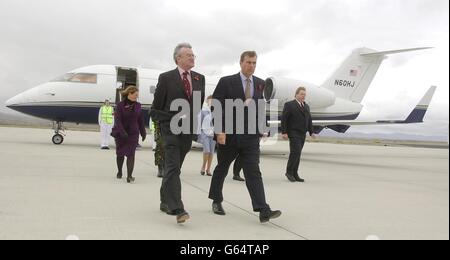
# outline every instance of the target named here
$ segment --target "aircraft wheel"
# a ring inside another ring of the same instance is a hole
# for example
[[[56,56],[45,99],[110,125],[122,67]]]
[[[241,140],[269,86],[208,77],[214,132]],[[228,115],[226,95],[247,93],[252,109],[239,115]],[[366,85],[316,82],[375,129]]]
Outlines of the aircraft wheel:
[[[59,134],[55,134],[52,139],[52,141],[55,145],[59,145],[63,143],[64,139],[62,135]]]

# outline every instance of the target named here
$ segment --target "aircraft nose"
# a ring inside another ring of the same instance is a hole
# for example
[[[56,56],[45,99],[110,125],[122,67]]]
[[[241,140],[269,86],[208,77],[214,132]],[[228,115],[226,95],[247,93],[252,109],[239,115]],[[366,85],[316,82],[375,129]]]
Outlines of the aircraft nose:
[[[5,106],[9,108],[12,106],[13,102],[13,98],[8,99],[5,103]]]
[[[18,94],[20,95],[17,95],[9,99],[5,102],[6,107],[11,108],[22,103],[23,103],[23,94]]]

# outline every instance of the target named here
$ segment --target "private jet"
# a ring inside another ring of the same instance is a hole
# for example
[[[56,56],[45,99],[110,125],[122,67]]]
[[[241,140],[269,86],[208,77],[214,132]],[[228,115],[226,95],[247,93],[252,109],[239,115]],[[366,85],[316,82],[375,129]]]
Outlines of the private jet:
[[[111,100],[113,105],[121,101],[120,91],[130,85],[136,85],[140,90],[140,101],[143,105],[147,126],[150,120],[149,114],[159,75],[162,71],[135,67],[108,65],[95,65],[76,69],[43,84],[37,86],[17,95],[6,102],[6,107],[25,114],[53,121],[54,136],[51,141],[57,145],[63,144],[65,132],[64,122],[91,124],[97,124],[99,110],[105,99]],[[316,133],[320,133],[323,129],[328,128],[343,134],[353,125],[408,124],[422,122],[436,89],[435,85],[431,87],[405,120],[389,120],[361,121],[357,119],[363,108],[362,101],[383,60],[389,55],[399,53],[429,49],[429,47],[423,48],[405,49],[379,52],[368,48],[361,48],[355,49],[323,84],[317,85],[298,80],[276,77],[267,77],[264,92],[265,101],[270,104],[277,100],[276,116],[277,120],[268,120],[268,124],[272,127],[279,127],[279,117],[286,102],[292,99],[296,88],[300,86],[306,87],[308,92],[307,102],[310,106]],[[218,81],[207,81],[207,95],[212,93]],[[274,118],[272,113],[266,118]]]

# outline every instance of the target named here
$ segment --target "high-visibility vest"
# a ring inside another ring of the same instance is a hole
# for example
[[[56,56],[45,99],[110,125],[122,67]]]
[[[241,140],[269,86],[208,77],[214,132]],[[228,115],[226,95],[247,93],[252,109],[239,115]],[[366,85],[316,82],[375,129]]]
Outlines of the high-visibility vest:
[[[112,125],[113,123],[113,115],[114,111],[112,106],[102,106],[101,109],[101,121],[107,124]]]

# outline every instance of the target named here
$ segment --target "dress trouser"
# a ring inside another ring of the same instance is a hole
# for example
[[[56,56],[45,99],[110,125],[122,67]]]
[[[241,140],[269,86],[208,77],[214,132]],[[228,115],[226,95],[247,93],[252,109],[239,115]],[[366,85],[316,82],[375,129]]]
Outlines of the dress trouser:
[[[288,161],[286,173],[293,176],[298,176],[299,172],[298,173],[301,158],[301,154],[305,143],[306,136],[307,135],[298,133],[299,134],[293,134],[289,135],[290,151],[289,159]]]
[[[233,175],[236,177],[240,177],[240,173],[242,169],[241,161],[240,157],[237,157],[234,163],[233,170]]]
[[[217,152],[218,160],[218,164],[214,171],[211,184],[209,196],[214,202],[219,203],[223,202],[223,188],[224,182],[229,170],[231,163],[239,156],[246,181],[246,185],[250,195],[254,211],[258,212],[264,209],[270,209],[269,205],[266,203],[265,192],[261,172],[259,167],[260,147],[259,145],[260,139],[258,135],[227,135],[226,145],[220,145]]]
[[[180,210],[184,210],[184,205],[182,201],[182,191],[180,175],[181,175],[181,170],[184,160],[192,145],[192,137],[189,135],[174,135],[170,133],[170,130],[166,129],[162,129],[162,136],[164,140],[165,158],[165,171],[160,191],[161,203],[166,204],[170,211]]]

